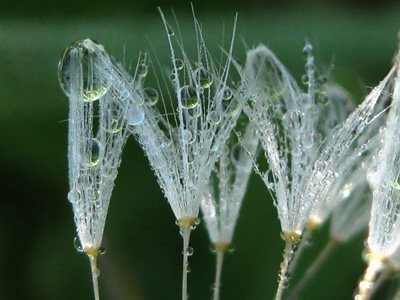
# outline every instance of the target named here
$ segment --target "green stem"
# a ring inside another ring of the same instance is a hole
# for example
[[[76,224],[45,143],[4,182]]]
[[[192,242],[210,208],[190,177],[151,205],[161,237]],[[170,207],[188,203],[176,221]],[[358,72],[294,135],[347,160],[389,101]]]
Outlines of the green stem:
[[[307,270],[305,274],[297,285],[296,287],[291,293],[287,299],[288,300],[293,300],[297,299],[299,294],[305,287],[309,281],[321,267],[323,263],[332,251],[339,243],[336,239],[331,239],[325,247],[318,257]]]

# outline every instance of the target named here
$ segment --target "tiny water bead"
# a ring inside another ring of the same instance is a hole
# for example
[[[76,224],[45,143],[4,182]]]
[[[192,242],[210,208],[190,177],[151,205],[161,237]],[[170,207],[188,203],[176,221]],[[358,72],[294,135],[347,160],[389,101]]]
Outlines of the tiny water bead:
[[[195,72],[195,75],[197,80],[200,87],[204,89],[208,88],[212,85],[213,79],[212,75],[203,67],[199,67]]]
[[[174,29],[173,31],[172,27],[168,24],[166,22],[167,32],[169,36],[174,36],[175,34]]]
[[[68,97],[71,96],[72,90],[72,81],[81,79],[81,82],[77,82],[77,84],[82,84],[82,95],[85,101],[94,101],[104,96],[108,89],[104,82],[97,74],[98,73],[96,69],[101,60],[100,56],[109,57],[103,46],[89,39],[79,40],[70,45],[64,52],[58,66],[58,76],[60,85],[64,92]],[[76,72],[81,67],[81,78]]]
[[[81,193],[76,189],[71,189],[73,190],[70,190],[67,196],[68,200],[73,204],[78,202],[79,201],[81,197]]]
[[[146,76],[148,72],[148,67],[144,64],[142,64],[137,67],[137,72],[136,70],[137,75],[141,77],[145,77]]]
[[[190,109],[187,110],[188,115],[193,118],[198,118],[201,114],[201,106],[199,105],[195,106],[194,108]]]
[[[181,104],[183,108],[191,109],[197,106],[199,101],[198,100],[198,96],[195,88],[191,86],[185,86],[181,88],[180,92],[181,100]]]
[[[192,132],[192,131],[188,129],[184,129],[186,130],[183,130],[182,135],[182,139],[183,143],[188,144],[192,144],[195,140],[195,136]]]
[[[138,105],[134,103],[131,103],[125,113],[125,117],[129,125],[134,125],[132,126],[138,125],[142,123],[145,117],[145,114],[142,108]]]
[[[184,65],[184,62],[180,59],[175,59],[173,63],[174,66],[178,71],[183,69]]]
[[[143,89],[144,99],[145,97],[145,102],[151,105],[155,105],[158,102],[159,96],[158,92],[153,88],[149,87]]]
[[[218,125],[220,123],[221,119],[221,114],[216,111],[211,111],[207,116],[207,121],[212,125]]]
[[[97,166],[100,160],[100,156],[101,146],[100,142],[97,139],[93,138],[92,138],[89,145],[88,146],[90,150],[90,156],[88,162],[88,166],[93,167]]]
[[[73,241],[75,249],[79,252],[82,253],[84,251],[83,248],[83,247],[78,236],[76,236]]]
[[[225,100],[229,100],[231,99],[233,95],[231,90],[229,88],[225,88],[222,93],[222,99]]]
[[[309,54],[310,56],[312,53],[312,51],[313,49],[311,44],[307,43],[303,49],[302,51],[303,53],[304,58],[307,58]]]

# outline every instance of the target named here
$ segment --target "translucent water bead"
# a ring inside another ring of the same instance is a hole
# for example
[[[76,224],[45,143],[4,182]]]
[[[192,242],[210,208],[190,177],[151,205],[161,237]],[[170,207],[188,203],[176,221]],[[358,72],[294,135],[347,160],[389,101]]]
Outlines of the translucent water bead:
[[[82,82],[78,82],[83,85],[83,97],[85,101],[94,101],[100,98],[106,93],[108,88],[96,73],[96,63],[101,61],[101,56],[109,58],[103,46],[89,39],[79,40],[71,44],[64,52],[58,66],[58,76],[60,85],[66,95],[69,97],[73,91],[71,90],[72,86],[72,80],[79,78],[79,74],[76,73],[79,63],[82,71]]]

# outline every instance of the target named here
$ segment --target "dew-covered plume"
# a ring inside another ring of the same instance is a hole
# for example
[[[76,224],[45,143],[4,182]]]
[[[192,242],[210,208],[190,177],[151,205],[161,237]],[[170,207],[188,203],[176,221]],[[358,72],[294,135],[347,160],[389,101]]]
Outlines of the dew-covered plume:
[[[113,67],[109,56],[102,45],[96,43],[89,39],[77,41],[66,49],[59,64],[59,79],[62,89],[69,98],[69,109],[68,158],[70,190],[68,194],[68,199],[72,205],[77,234],[75,241],[78,250],[86,253],[90,259],[92,270],[95,299],[99,299],[97,259],[98,254],[103,252],[102,243],[103,232],[111,195],[113,189],[118,167],[121,161],[121,155],[128,133],[124,116],[127,107],[125,99],[117,85],[116,71]]]
[[[247,53],[245,72],[252,94],[250,104],[243,110],[254,124],[268,163],[269,169],[263,173],[256,164],[256,171],[259,173],[272,194],[282,229],[282,236],[286,242],[284,256],[276,299],[281,299],[284,287],[288,285],[287,274],[288,268],[307,223],[312,213],[323,200],[334,182],[347,169],[341,164],[353,149],[352,144],[363,132],[373,117],[376,103],[387,81],[389,76],[367,96],[363,103],[359,106],[342,122],[336,126],[335,122],[326,121],[326,126],[318,126],[321,119],[330,115],[323,115],[325,106],[331,101],[326,88],[326,77],[318,76],[311,45],[307,43],[303,50],[306,61],[305,68],[306,74],[302,76],[302,82],[308,90],[304,93],[283,65],[267,47],[261,45]],[[336,113],[331,117],[340,121]]]
[[[220,281],[223,259],[225,253],[231,245],[233,235],[242,202],[245,195],[248,183],[253,167],[252,157],[256,155],[258,140],[255,134],[255,129],[252,124],[248,124],[244,130],[243,134],[238,132],[240,136],[239,141],[233,142],[233,136],[228,144],[219,147],[220,158],[204,191],[204,195],[201,203],[201,207],[207,230],[216,253],[217,258],[216,265],[216,277],[214,295],[214,300],[219,300],[219,295]]]
[[[230,73],[239,68],[232,56],[234,36],[234,31],[230,46],[226,53],[224,61],[215,62],[211,56],[204,42],[200,24],[194,19],[195,30],[197,42],[197,57],[189,58],[184,48],[179,29],[168,24],[162,12],[160,11],[167,35],[171,62],[168,78],[162,77],[157,86],[153,87],[143,85],[142,94],[144,98],[144,103],[138,107],[134,105],[131,107],[144,112],[145,118],[135,126],[134,134],[142,147],[157,177],[158,182],[173,211],[184,240],[182,299],[186,300],[187,260],[193,251],[189,246],[189,238],[192,228],[196,225],[203,193],[219,155],[220,147],[224,146],[240,114],[246,98],[242,92],[242,86],[231,82]],[[157,69],[151,63],[147,70]],[[157,104],[155,99],[155,95],[162,101]],[[162,83],[166,83],[166,87],[162,87]]]
[[[373,194],[370,220],[369,225],[369,232],[367,242],[366,258],[368,262],[368,266],[360,282],[354,298],[356,300],[362,300],[369,299],[374,288],[376,277],[389,266],[392,255],[396,257],[396,252],[399,248],[400,244],[400,187],[399,183],[400,169],[400,146],[397,139],[400,135],[400,81],[399,54],[397,54],[395,61],[395,65],[392,70],[395,74],[393,80],[393,91],[392,102],[388,116],[386,128],[382,133],[381,149],[377,152],[377,166],[370,171],[368,178]]]

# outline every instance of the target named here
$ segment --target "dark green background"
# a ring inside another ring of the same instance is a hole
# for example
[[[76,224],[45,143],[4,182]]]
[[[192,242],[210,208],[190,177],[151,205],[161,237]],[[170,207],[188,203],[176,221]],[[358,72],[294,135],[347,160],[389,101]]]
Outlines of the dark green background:
[[[71,208],[66,198],[68,190],[67,165],[67,129],[68,101],[58,86],[57,63],[65,47],[75,40],[89,37],[101,43],[117,58],[136,61],[139,51],[154,49],[162,62],[167,62],[169,57],[164,29],[156,9],[159,4],[173,23],[172,8],[176,11],[185,45],[190,53],[195,44],[190,4],[176,1],[78,1],[6,1],[0,2],[0,167],[1,175],[0,198],[0,299],[80,300],[93,298],[88,259],[76,252],[72,243],[75,233]],[[306,36],[314,45],[316,57],[323,72],[335,57],[335,78],[348,88],[358,102],[389,70],[397,45],[397,33],[400,27],[397,1],[289,1],[193,1],[197,16],[204,27],[204,35],[208,46],[213,53],[219,53],[223,22],[229,34],[236,10],[239,14],[235,56],[244,62],[245,54],[242,39],[251,47],[261,42],[270,46],[297,78],[301,77],[304,63],[301,52]],[[134,140],[130,138],[123,155],[123,160],[112,198],[104,238],[107,254],[98,260],[101,269],[100,284],[102,299],[163,300],[180,299],[181,267],[181,241],[171,210],[162,195],[145,157]],[[234,238],[235,252],[226,257],[221,299],[272,299],[276,288],[276,282],[283,244],[279,236],[279,223],[271,200],[261,180],[253,175]],[[364,267],[361,257],[364,235],[350,243],[340,247],[326,263],[322,271],[311,282],[302,299],[351,299],[352,292]],[[214,257],[210,250],[206,231],[201,225],[192,235],[191,243],[196,253],[190,258],[189,293],[192,300],[209,299],[214,276]],[[326,227],[315,236],[314,245],[307,250],[294,277],[295,282],[326,240]]]

